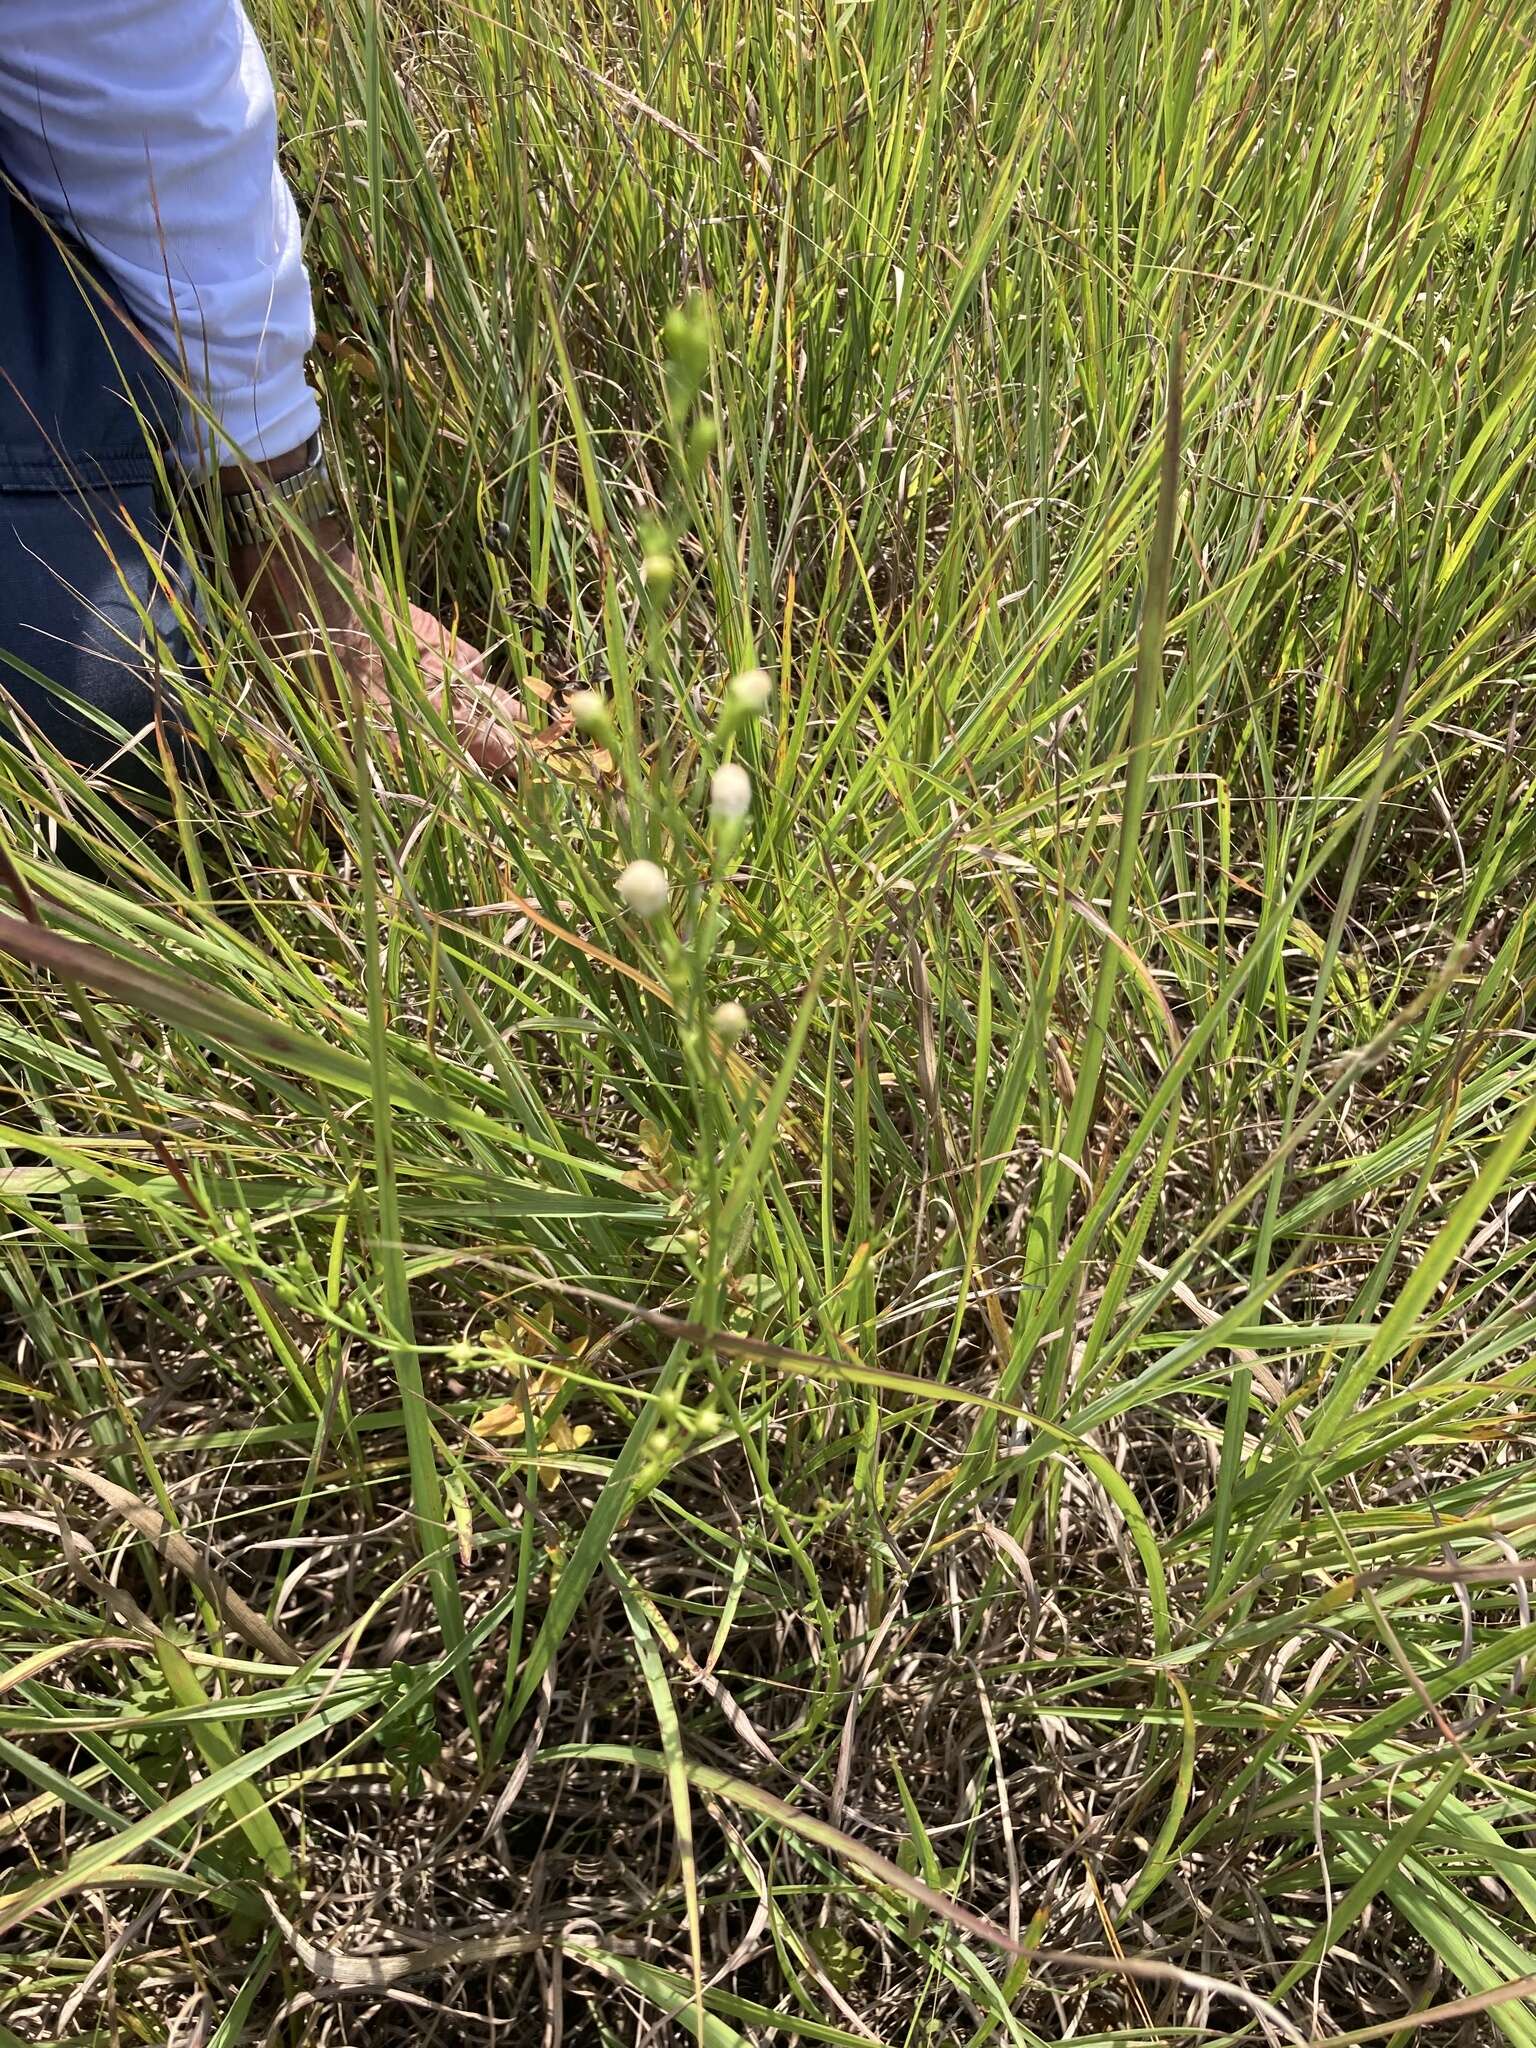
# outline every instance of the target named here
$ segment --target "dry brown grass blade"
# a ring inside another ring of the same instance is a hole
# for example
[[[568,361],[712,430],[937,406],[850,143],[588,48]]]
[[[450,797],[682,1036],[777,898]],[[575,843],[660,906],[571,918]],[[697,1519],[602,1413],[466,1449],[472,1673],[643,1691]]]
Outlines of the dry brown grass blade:
[[[196,1028],[247,1024],[250,1013],[215,990],[178,981],[155,968],[114,956],[96,946],[19,919],[0,915],[0,952],[30,967],[50,972],[66,982],[73,981],[131,1007],[146,1009],[174,1025]],[[279,1057],[289,1041],[275,1026],[267,1035],[268,1049]]]
[[[459,1934],[412,1950],[377,1956],[352,1956],[314,1943],[304,1936],[283,1913],[269,1892],[263,1892],[271,1917],[297,1959],[317,1982],[341,1990],[374,1991],[387,1989],[412,1977],[459,1969],[534,1952],[560,1944],[561,1929],[486,1936]]]
[[[1362,2044],[1486,2014],[1517,2000],[1536,1997],[1536,1974],[1530,1974],[1484,1992],[1439,2004],[1361,2029],[1316,2039],[1309,2048],[1360,2048]]]
[[[1407,1580],[1456,1586],[1509,1583],[1536,1579],[1536,1559],[1514,1559],[1495,1562],[1435,1565],[1424,1563],[1407,1563],[1380,1567],[1356,1577],[1352,1583],[1361,1589],[1378,1587]]]
[[[144,1645],[142,1638],[123,1635],[90,1636],[74,1642],[55,1643],[31,1654],[0,1674],[0,1696],[35,1678],[57,1663],[110,1650],[129,1650],[142,1652]]]
[[[250,1607],[203,1555],[185,1537],[167,1524],[161,1513],[124,1488],[82,1466],[62,1466],[61,1475],[82,1484],[156,1550],[160,1557],[192,1582],[214,1603],[226,1625],[262,1654],[277,1663],[296,1665],[303,1663],[302,1655],[283,1633]]]
[[[1109,922],[1090,901],[1070,890],[1065,898],[1077,914],[1115,950],[1144,990],[1155,1008],[1169,1041],[1171,1051],[1175,1054],[1182,1048],[1183,1038],[1170,1005],[1150,966],[1125,938],[1116,932]]]

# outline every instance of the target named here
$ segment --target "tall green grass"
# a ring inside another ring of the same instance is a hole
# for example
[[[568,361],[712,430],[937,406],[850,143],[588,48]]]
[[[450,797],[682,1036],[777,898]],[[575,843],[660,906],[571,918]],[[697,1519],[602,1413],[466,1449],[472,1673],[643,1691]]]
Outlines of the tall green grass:
[[[339,459],[388,587],[457,616],[542,721],[549,693],[600,692],[606,729],[529,757],[514,787],[465,773],[401,656],[393,735],[341,725],[207,593],[194,705],[210,766],[153,828],[18,746],[3,764],[13,890],[4,948],[0,1754],[6,2023],[27,2042],[879,2041],[907,2048],[1104,2040],[1536,2041],[1531,1412],[1536,1372],[1536,876],[1532,36],[1518,8],[911,0],[677,8],[266,3],[320,304],[320,368]],[[727,757],[754,779],[744,836],[709,820],[707,782]],[[640,919],[615,885],[636,858],[667,870],[666,914]],[[765,718],[731,709],[728,678],[761,665],[774,684]],[[711,1020],[726,1001],[751,1019],[734,1048]]]

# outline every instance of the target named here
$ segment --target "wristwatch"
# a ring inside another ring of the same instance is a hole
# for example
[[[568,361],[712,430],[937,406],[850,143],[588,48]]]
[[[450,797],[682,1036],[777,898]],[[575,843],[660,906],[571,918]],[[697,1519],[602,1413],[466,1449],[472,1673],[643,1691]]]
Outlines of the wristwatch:
[[[317,433],[306,446],[304,465],[282,480],[264,479],[250,489],[223,493],[221,502],[225,534],[229,547],[261,547],[275,539],[291,522],[316,531],[325,520],[338,516],[339,507],[331,481],[323,442]]]

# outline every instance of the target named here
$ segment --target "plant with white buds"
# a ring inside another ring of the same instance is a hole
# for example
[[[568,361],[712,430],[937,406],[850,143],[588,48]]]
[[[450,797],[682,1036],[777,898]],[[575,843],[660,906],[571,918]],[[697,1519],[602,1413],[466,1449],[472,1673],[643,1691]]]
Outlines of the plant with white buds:
[[[713,1012],[711,1019],[712,1028],[721,1042],[727,1046],[734,1046],[745,1036],[749,1028],[749,1019],[747,1011],[739,1001],[727,1000],[718,1005]]]
[[[766,711],[772,699],[773,688],[772,679],[766,670],[760,667],[751,667],[735,674],[728,685],[727,696],[730,707],[740,715],[757,716]]]
[[[649,921],[659,916],[667,909],[669,886],[666,874],[656,863],[647,859],[639,859],[629,863],[620,875],[617,884],[618,893],[630,910],[643,920]]]
[[[738,763],[728,761],[713,772],[710,784],[710,816],[715,823],[725,825],[738,823],[746,818],[751,806],[752,792],[751,778],[747,770]]]
[[[603,731],[609,722],[608,706],[602,695],[595,690],[583,689],[572,694],[566,701],[566,708],[576,729],[585,736],[593,736]]]

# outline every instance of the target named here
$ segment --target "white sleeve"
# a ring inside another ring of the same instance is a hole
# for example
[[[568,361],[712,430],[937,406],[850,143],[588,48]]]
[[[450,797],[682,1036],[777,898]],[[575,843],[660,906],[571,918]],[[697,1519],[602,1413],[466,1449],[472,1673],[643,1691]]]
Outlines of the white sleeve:
[[[270,73],[239,0],[4,0],[0,41],[0,164],[41,209],[70,230],[99,259],[142,328],[203,399],[226,439],[211,450],[205,423],[188,412],[182,457],[198,469],[229,456],[227,443],[261,460],[300,446],[319,425],[318,407],[303,370],[314,322],[295,206],[278,165],[275,103]]]

